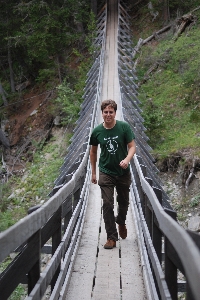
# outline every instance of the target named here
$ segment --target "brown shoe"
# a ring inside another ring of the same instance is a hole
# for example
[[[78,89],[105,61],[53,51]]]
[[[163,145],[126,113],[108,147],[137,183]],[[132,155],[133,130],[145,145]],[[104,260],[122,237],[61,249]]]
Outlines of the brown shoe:
[[[127,229],[125,224],[123,224],[119,225],[121,224],[118,225],[119,233],[120,237],[123,239],[125,239],[127,236]]]
[[[116,247],[116,241],[111,239],[108,239],[105,245],[104,246],[105,249],[114,249],[112,248]]]

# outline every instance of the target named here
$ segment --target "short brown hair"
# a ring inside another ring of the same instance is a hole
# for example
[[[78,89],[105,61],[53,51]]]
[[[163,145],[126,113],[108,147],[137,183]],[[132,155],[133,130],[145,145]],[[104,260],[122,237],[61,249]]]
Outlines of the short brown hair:
[[[101,105],[101,109],[102,113],[103,111],[107,106],[111,106],[115,111],[116,113],[117,109],[117,105],[115,101],[110,99],[108,100],[106,100],[102,101]]]

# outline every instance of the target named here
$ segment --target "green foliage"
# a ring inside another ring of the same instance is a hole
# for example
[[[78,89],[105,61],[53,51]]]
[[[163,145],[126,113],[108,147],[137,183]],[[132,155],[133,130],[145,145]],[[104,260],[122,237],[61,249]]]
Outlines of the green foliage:
[[[40,69],[38,73],[38,75],[36,79],[36,82],[39,83],[43,83],[53,79],[54,76],[55,78],[56,73],[55,75],[55,70],[53,69]]]
[[[196,107],[191,111],[190,116],[190,122],[197,123],[199,123],[200,125],[200,107]]]
[[[93,43],[97,35],[96,29],[97,27],[96,20],[95,16],[93,12],[91,12],[90,15],[89,21],[87,26],[88,30],[88,33],[86,37],[86,44],[89,50],[89,52],[91,55],[94,51],[94,47]]]
[[[12,217],[13,217],[11,213],[9,212],[0,212],[0,232],[5,230],[14,224],[13,220],[12,222]]]
[[[6,229],[14,224],[16,220],[17,218],[17,220],[23,217],[26,213],[27,206],[23,205],[22,204],[23,200],[18,197],[17,192],[14,194],[12,194],[12,186],[16,186],[17,181],[15,177],[12,177],[7,183],[1,184],[0,189],[0,232]],[[15,209],[14,210],[11,208],[15,207]]]
[[[58,95],[55,101],[59,106],[61,112],[62,120],[62,124],[64,125],[69,124],[74,125],[79,116],[80,108],[80,106],[83,100],[82,97],[84,90],[86,80],[87,72],[88,72],[90,68],[92,63],[92,59],[91,57],[87,58],[76,49],[73,49],[73,53],[79,60],[79,65],[75,73],[74,74],[74,80],[69,80],[74,84],[70,84],[68,78],[65,79],[62,84],[61,84],[57,87]]]
[[[151,144],[153,144],[157,142],[161,138],[162,130],[163,129],[165,125],[163,121],[163,114],[159,107],[153,104],[153,102],[148,98],[146,96],[144,100],[143,98],[143,105],[144,109],[142,115],[144,119],[144,125],[147,130],[147,134],[149,137],[151,141]]]
[[[199,205],[200,201],[200,194],[197,195],[191,200],[190,207],[195,207]]]
[[[0,231],[2,231],[14,224],[20,219],[26,215],[29,208],[34,205],[41,204],[48,199],[48,194],[52,189],[54,185],[54,181],[58,176],[60,168],[63,162],[63,156],[66,155],[66,149],[70,139],[71,135],[66,135],[63,140],[59,142],[59,145],[52,139],[48,144],[44,145],[43,149],[37,151],[34,155],[33,162],[27,166],[27,170],[22,179],[19,177],[13,175],[9,182],[1,186],[0,219]]]
[[[182,213],[178,213],[177,216],[178,220],[180,221],[184,221],[188,218]]]
[[[15,300],[24,299],[27,292],[25,286],[26,285],[19,284],[15,290],[10,296],[8,299],[11,300]],[[0,265],[0,272],[3,272],[9,265],[12,261],[13,260],[9,257],[7,257]]]
[[[174,18],[175,16],[176,18],[177,14],[185,14],[189,12],[194,9],[200,5],[200,0],[186,0],[182,1],[178,0],[174,0],[172,1],[168,1],[168,2],[170,13]],[[163,8],[163,4],[167,2],[165,1],[155,0],[151,0],[152,3],[155,10],[157,10],[161,13]]]
[[[80,111],[80,99],[78,99],[76,94],[74,90],[71,89],[69,83],[65,83],[67,82],[65,81],[60,85],[58,87],[58,96],[56,99],[56,101],[59,105],[61,109],[62,113],[62,122],[63,124],[67,124],[71,123],[72,124],[77,120],[79,111]]]
[[[194,9],[200,5],[200,1],[198,0],[187,0],[183,1],[177,0],[172,0],[174,1],[169,1],[169,6],[171,11],[175,13],[173,14],[177,13],[177,9],[179,9],[183,14],[188,12]]]
[[[52,187],[53,181],[58,174],[59,170],[59,166],[62,164],[63,160],[60,156],[60,151],[59,147],[55,144],[51,145],[51,142],[49,145],[45,145],[42,150],[35,153],[33,163],[30,165],[28,175],[23,182],[23,190],[24,198],[27,202],[31,202],[35,199],[42,199],[46,198],[48,192]],[[46,153],[51,153],[50,157],[46,160]]]
[[[79,78],[75,81],[74,88],[76,92],[77,92],[79,96],[80,102],[82,102],[82,98],[83,92],[85,85],[85,84],[87,78],[87,74],[92,65],[92,57],[84,58],[83,54],[81,57],[81,62],[76,73],[77,73],[77,77],[75,78]]]
[[[17,300],[22,299],[26,296],[27,292],[24,285],[20,284],[18,286],[14,291],[9,298],[9,300]]]
[[[19,284],[12,294],[9,296],[8,300],[15,300],[24,299],[27,294],[27,286],[22,284]],[[2,263],[1,261],[0,268],[0,273],[4,271],[9,265],[12,261],[13,260],[9,257],[7,257]]]
[[[137,73],[139,80],[142,80],[145,74],[155,62],[158,63],[158,67],[155,71],[151,73],[149,78],[141,87],[139,96],[143,106],[143,115],[147,129],[147,134],[150,138],[150,144],[155,152],[162,156],[166,156],[187,147],[199,148],[199,141],[196,135],[199,131],[200,117],[199,101],[200,97],[200,75],[199,71],[200,67],[200,54],[199,50],[200,44],[200,32],[198,27],[192,28],[180,37],[174,42],[170,33],[165,40],[161,40],[156,46],[153,45],[145,46],[140,57]]]
[[[44,83],[51,84],[55,77],[57,68],[59,63],[55,58],[62,57],[63,53],[67,57],[61,65],[62,72],[67,74],[66,79],[58,88],[58,98],[55,103],[55,111],[59,103],[61,113],[63,118],[63,124],[72,124],[77,120],[87,73],[91,65],[92,58],[87,58],[88,50],[84,48],[86,44],[90,47],[92,40],[85,41],[86,36],[82,32],[78,32],[77,27],[78,22],[82,22],[83,30],[91,36],[94,34],[95,23],[94,16],[88,13],[88,7],[85,1],[73,1],[69,0],[67,4],[62,2],[63,9],[60,9],[61,2],[56,1],[48,2],[34,1],[16,3],[15,12],[21,19],[14,36],[10,36],[11,46],[18,58],[18,62],[14,60],[14,71],[22,78],[25,70],[34,74],[37,83]],[[1,192],[0,213],[0,231],[4,230],[26,215],[29,207],[46,201],[48,192],[53,188],[53,183],[59,172],[59,168],[63,162],[61,153],[66,152],[57,145],[53,147],[54,141],[50,141],[49,145],[38,144],[34,141],[31,142],[35,144],[37,151],[34,155],[33,163],[27,166],[27,172],[23,177],[22,182],[17,176],[13,176],[8,183],[3,185]],[[88,18],[91,18],[91,23],[89,27],[86,26]],[[46,159],[46,153],[49,153],[50,158]],[[65,143],[69,144],[70,135]],[[78,41],[82,42],[81,47],[79,47]],[[23,62],[23,67],[19,65]]]
[[[8,266],[11,262],[11,258],[9,257],[7,257],[0,265],[0,272],[4,271]]]
[[[8,197],[4,197],[5,193],[6,195],[10,192],[10,188],[8,184],[6,183],[1,183],[0,188],[0,211],[4,212],[5,211],[6,211],[9,201],[7,198]]]
[[[66,22],[70,16],[71,12],[69,6],[64,3],[62,5],[62,10],[60,5],[56,0],[51,3],[43,1],[32,1],[27,4],[20,2],[16,7],[16,12],[22,17],[21,30],[17,37],[19,42],[21,42],[27,46],[28,54],[29,58],[40,62],[46,61],[47,57],[59,53],[62,48],[69,45],[75,37],[74,30],[69,30],[69,26]]]
[[[62,80],[69,71],[67,65],[67,60],[71,53],[74,47],[83,54],[83,52],[92,51],[92,41],[94,36],[95,20],[94,16],[90,11],[89,4],[87,0],[80,1],[76,0],[60,1],[42,1],[38,0],[28,1],[22,1],[10,0],[12,1],[0,3],[0,32],[1,44],[0,55],[4,58],[0,70],[0,75],[3,81],[9,82],[10,71],[8,68],[9,65],[7,60],[9,47],[10,51],[15,83],[20,83],[27,79],[36,80],[37,83],[52,81],[53,76],[56,82],[58,77]]]

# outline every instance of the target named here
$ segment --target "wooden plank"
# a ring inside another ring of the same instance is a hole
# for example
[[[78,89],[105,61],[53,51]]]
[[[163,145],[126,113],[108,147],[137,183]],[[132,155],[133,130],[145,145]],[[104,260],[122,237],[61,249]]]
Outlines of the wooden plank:
[[[60,228],[61,224],[60,207],[49,219],[47,223],[42,227],[41,232],[41,247],[43,247],[45,243],[49,240],[58,228]]]
[[[56,251],[56,250],[59,246],[61,242],[61,237],[62,237],[61,233],[62,229],[62,206],[60,206],[60,207],[56,213],[57,215],[57,226],[54,227],[54,231],[55,230],[52,236],[52,256]],[[55,272],[51,282],[51,289],[53,290],[55,284],[60,271],[60,264],[58,266],[56,271]]]
[[[33,237],[32,236],[29,242],[28,240],[28,244],[32,243],[31,239],[36,239],[34,243],[34,248],[31,249],[31,252],[34,253],[35,257],[35,263],[28,273],[28,294],[30,294],[30,293],[39,279],[40,275],[40,264],[41,246],[41,230],[39,230],[39,231],[35,233]],[[23,272],[21,268],[20,267],[20,272]]]
[[[134,299],[146,299],[146,293],[143,280],[141,259],[139,254],[137,236],[135,227],[132,215],[131,208],[129,207],[127,218],[127,238],[124,240],[120,239],[121,255],[121,270],[122,292],[122,299],[127,300],[132,300],[134,294]]]
[[[185,275],[185,271],[183,267],[183,265],[177,253],[174,248],[171,244],[166,238],[165,241],[165,260],[167,260],[167,264],[168,263],[170,259],[170,264],[174,264],[174,266],[178,269]],[[169,273],[171,273],[170,271]]]
[[[83,232],[77,257],[71,276],[70,284],[66,295],[66,299],[70,300],[79,299],[87,300],[91,298],[92,289],[94,276],[95,272],[96,256],[98,251],[99,231],[101,214],[101,198],[99,186],[93,184],[90,188],[89,198],[83,230]],[[81,283],[81,290],[80,287],[80,281]]]
[[[178,288],[177,277],[177,268],[170,258],[170,244],[166,238],[165,240],[165,276],[166,280],[172,299],[175,300],[177,299]]]
[[[121,296],[120,287],[120,272],[119,249],[118,241],[116,247],[117,248],[109,249],[104,249],[104,245],[107,240],[107,235],[105,229],[105,224],[102,218],[101,227],[100,240],[99,245],[99,249],[97,267],[96,273],[95,284],[92,295],[95,300],[100,300],[106,298],[113,300],[120,300]]]

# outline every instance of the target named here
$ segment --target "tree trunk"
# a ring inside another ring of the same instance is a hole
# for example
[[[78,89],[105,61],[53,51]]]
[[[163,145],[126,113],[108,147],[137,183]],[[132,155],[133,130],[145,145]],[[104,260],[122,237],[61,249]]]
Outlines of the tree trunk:
[[[184,32],[185,28],[193,22],[194,22],[195,18],[191,13],[188,14],[183,16],[179,19],[177,23],[178,27],[178,29],[174,36],[174,41],[176,41],[180,35]]]
[[[12,60],[10,48],[10,42],[8,42],[8,61],[10,73],[10,80],[11,90],[14,94],[15,90],[14,75],[12,65]]]
[[[2,97],[4,104],[4,106],[7,106],[8,104],[7,100],[5,96],[4,90],[0,81],[0,94]]]
[[[56,63],[58,72],[59,82],[61,85],[62,81],[62,73],[61,75],[62,71],[62,69],[61,71],[62,67],[61,69],[60,58],[58,54],[56,56]]]
[[[97,0],[91,0],[91,9],[96,16],[97,14]]]
[[[159,13],[158,11],[155,11],[153,5],[151,1],[148,3],[148,7],[149,11],[153,18],[152,21],[154,21],[157,17]]]
[[[169,4],[169,0],[163,0],[163,19],[165,24],[169,22],[170,18]]]

